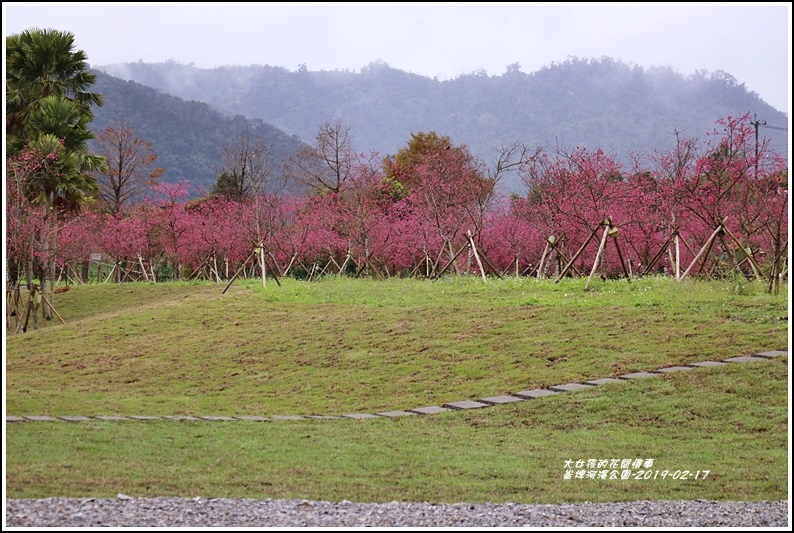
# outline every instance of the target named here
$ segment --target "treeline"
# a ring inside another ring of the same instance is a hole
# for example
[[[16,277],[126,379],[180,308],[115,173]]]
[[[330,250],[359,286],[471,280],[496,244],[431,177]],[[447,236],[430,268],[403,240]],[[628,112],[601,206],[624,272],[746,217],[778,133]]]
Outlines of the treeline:
[[[463,147],[451,145],[448,137],[419,133],[395,156],[382,158],[347,150],[346,128],[328,124],[315,144],[288,165],[306,194],[279,194],[271,180],[282,179],[265,171],[250,173],[235,194],[213,194],[190,200],[189,183],[157,184],[147,202],[129,206],[114,215],[86,211],[63,220],[57,251],[53,251],[61,282],[86,282],[90,256],[105,262],[104,279],[122,282],[201,278],[227,283],[237,276],[316,278],[328,274],[372,277],[415,276],[433,278],[449,273],[471,273],[485,277],[515,275],[558,278],[565,275],[610,278],[664,273],[681,279],[688,276],[744,276],[767,281],[770,292],[787,276],[788,216],[787,163],[762,144],[756,158],[753,131],[748,115],[720,119],[706,142],[682,137],[672,151],[649,153],[627,166],[600,150],[545,151],[516,144],[503,151],[494,167],[485,167]],[[10,257],[24,253],[39,217],[29,214],[9,221]],[[513,171],[526,186],[524,195],[499,196],[498,182]],[[230,153],[255,158],[249,144],[237,144]],[[228,174],[242,169],[228,166]]]

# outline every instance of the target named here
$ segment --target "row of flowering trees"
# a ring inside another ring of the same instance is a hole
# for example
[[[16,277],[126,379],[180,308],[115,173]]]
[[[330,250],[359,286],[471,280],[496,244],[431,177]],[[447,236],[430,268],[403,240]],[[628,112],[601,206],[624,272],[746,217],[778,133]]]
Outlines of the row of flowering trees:
[[[332,190],[302,196],[262,192],[235,199],[222,195],[190,200],[186,183],[156,185],[146,201],[109,215],[89,210],[62,219],[57,251],[45,250],[56,255],[62,279],[84,280],[89,257],[99,252],[110,267],[104,274],[115,281],[202,278],[225,282],[237,274],[314,277],[322,273],[344,273],[355,276],[435,276],[448,271],[545,276],[598,272],[603,276],[635,275],[663,271],[678,275],[714,273],[716,269],[738,270],[774,282],[784,270],[788,239],[788,175],[786,162],[761,143],[757,152],[748,115],[720,120],[706,142],[682,138],[670,152],[635,156],[628,167],[603,151],[584,149],[525,152],[510,165],[526,186],[526,195],[499,196],[499,173],[483,171],[453,149],[429,150],[406,167],[372,165],[373,155],[346,154],[350,162],[345,179]],[[16,178],[7,180],[7,247],[10,260],[24,261],[28,254],[46,253],[35,241],[41,236],[40,219],[12,189],[25,179],[25,168],[20,161],[9,162]]]

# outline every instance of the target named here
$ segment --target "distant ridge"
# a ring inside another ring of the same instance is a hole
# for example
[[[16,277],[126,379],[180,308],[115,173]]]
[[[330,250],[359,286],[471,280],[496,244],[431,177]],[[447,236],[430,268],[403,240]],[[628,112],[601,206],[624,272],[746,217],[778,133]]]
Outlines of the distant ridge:
[[[468,145],[473,153],[488,163],[494,160],[500,147],[520,141],[533,146],[552,146],[600,148],[625,160],[632,152],[650,153],[655,149],[668,149],[675,143],[675,134],[704,139],[719,118],[752,112],[767,125],[758,132],[778,153],[788,158],[787,116],[769,105],[726,72],[699,71],[687,78],[668,68],[643,69],[610,58],[590,59],[570,58],[525,75],[515,63],[501,76],[489,76],[483,72],[462,75],[452,80],[440,81],[395,69],[382,62],[373,62],[358,73],[347,71],[290,71],[279,67],[261,66],[200,68],[171,61],[163,63],[128,63],[95,67],[101,71],[151,87],[184,100],[206,103],[229,117],[237,115],[272,125],[273,135],[285,149],[299,138],[310,143],[322,123],[339,119],[350,127],[354,146],[358,151],[375,150],[383,155],[392,154],[406,145],[412,132],[431,131],[450,136],[455,143]],[[205,119],[194,131],[207,127],[214,121],[205,116],[211,111],[195,109],[196,119]],[[215,148],[203,144],[199,150],[206,152]],[[162,99],[163,105],[177,105],[174,101]],[[507,186],[517,191],[520,185],[513,183]],[[276,129],[287,133],[276,136]]]

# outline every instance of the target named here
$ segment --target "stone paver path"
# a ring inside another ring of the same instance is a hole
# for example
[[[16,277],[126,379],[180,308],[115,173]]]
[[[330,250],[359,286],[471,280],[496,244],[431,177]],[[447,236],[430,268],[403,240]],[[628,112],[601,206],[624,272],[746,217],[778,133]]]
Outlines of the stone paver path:
[[[152,416],[139,415],[119,416],[97,416],[67,415],[57,416],[35,415],[5,415],[5,423],[38,422],[80,422],[93,420],[122,421],[172,420],[183,421],[235,421],[266,422],[280,420],[325,420],[352,419],[356,420],[397,418],[420,415],[430,415],[448,412],[485,408],[498,405],[530,400],[563,393],[594,388],[605,383],[624,383],[637,379],[658,376],[662,374],[692,370],[701,367],[715,367],[748,362],[765,361],[788,354],[788,351],[775,350],[757,353],[750,356],[741,356],[729,358],[722,361],[703,361],[681,366],[666,367],[648,372],[635,372],[619,376],[619,379],[611,378],[592,379],[581,383],[570,383],[552,386],[545,389],[535,389],[516,392],[508,395],[499,395],[473,400],[469,399],[445,403],[441,406],[429,406],[403,410],[386,411],[373,414],[365,413],[344,414],[339,416],[317,415],[298,416],[294,415],[276,415],[268,417],[254,416]]]

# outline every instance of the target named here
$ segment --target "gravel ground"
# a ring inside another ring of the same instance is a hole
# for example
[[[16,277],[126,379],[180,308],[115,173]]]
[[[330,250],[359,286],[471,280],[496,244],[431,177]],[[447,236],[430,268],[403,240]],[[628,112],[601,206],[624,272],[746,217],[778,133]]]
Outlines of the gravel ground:
[[[6,500],[6,527],[350,527],[519,527],[523,526],[582,527],[588,526],[609,527],[787,527],[789,523],[789,506],[787,501],[760,502],[690,501],[645,501],[614,503],[591,503],[552,505],[499,504],[365,503],[294,500],[132,498],[121,494],[115,499],[81,499],[59,498]]]

